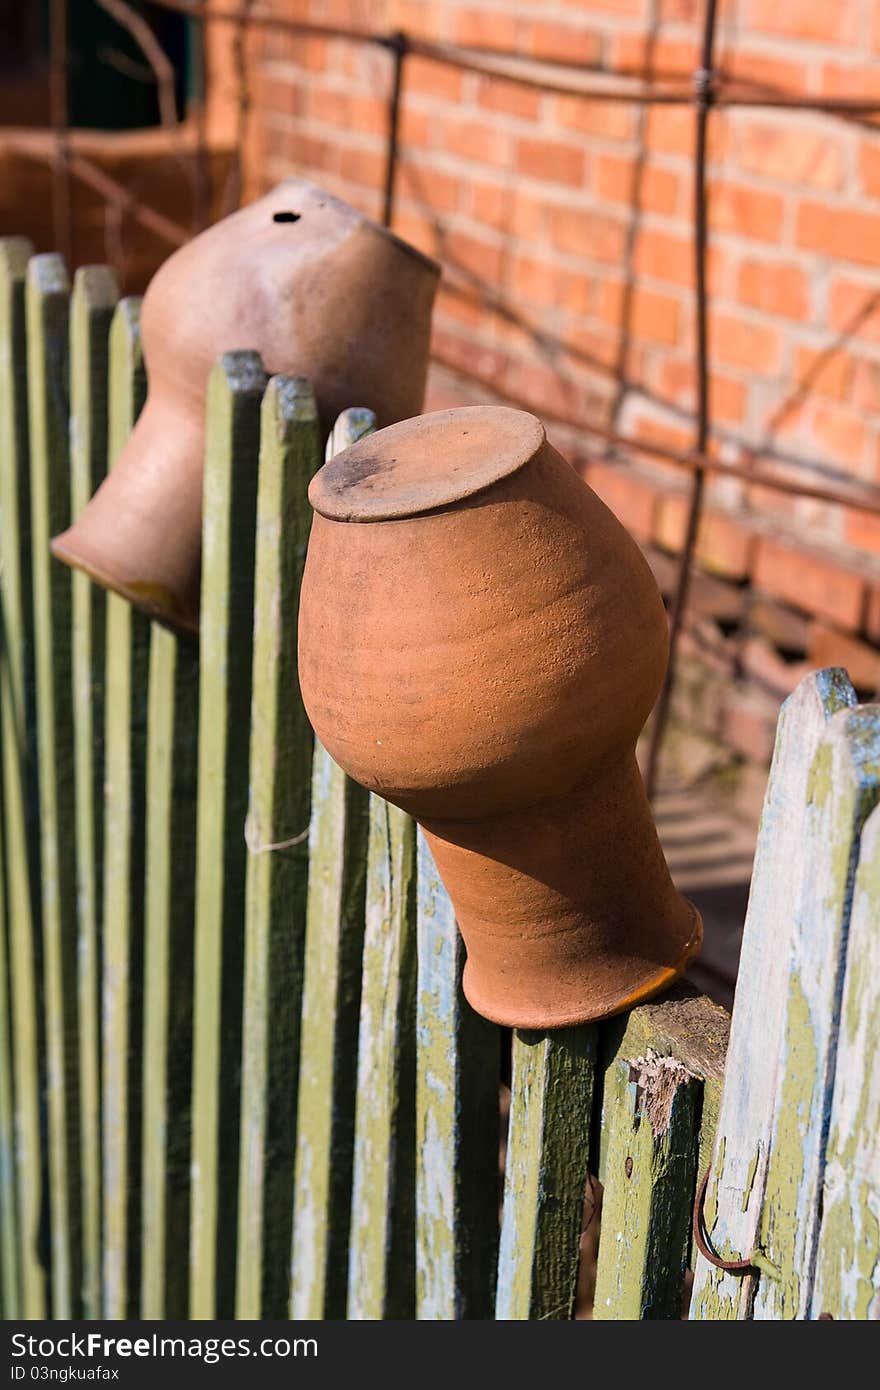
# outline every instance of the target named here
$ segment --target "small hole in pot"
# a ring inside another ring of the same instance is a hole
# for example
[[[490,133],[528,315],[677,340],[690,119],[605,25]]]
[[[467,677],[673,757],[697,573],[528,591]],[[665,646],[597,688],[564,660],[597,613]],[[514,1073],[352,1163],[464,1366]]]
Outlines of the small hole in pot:
[[[277,223],[296,223],[300,218],[301,214],[290,211],[280,211],[273,214],[273,221]]]

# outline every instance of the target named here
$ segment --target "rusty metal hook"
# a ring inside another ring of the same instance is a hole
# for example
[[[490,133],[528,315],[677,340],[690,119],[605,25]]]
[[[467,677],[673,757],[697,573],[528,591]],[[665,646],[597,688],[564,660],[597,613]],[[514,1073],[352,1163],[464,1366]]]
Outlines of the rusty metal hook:
[[[694,1205],[692,1227],[694,1241],[703,1257],[713,1266],[727,1272],[743,1275],[752,1272],[758,1272],[754,1257],[738,1260],[726,1260],[719,1257],[709,1245],[704,1223],[704,1205],[711,1169],[711,1163],[706,1169],[697,1192]]]

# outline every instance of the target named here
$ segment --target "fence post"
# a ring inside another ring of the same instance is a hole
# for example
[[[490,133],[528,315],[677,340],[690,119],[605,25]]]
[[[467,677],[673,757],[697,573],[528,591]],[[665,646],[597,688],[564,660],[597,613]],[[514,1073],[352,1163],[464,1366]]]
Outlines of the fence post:
[[[823,1194],[822,1215],[818,1241],[816,1281],[811,1312],[813,1319],[828,1313],[835,1319],[877,1320],[880,1308],[877,1272],[880,1267],[880,1173],[877,1161],[877,1145],[880,1132],[880,1072],[873,1062],[878,1048],[880,959],[877,892],[880,881],[880,810],[873,810],[863,831],[850,926]]]
[[[103,1317],[113,1319],[138,1316],[140,1261],[140,1163],[143,984],[143,903],[145,796],[144,779],[149,622],[125,600],[113,593],[107,595],[106,624],[104,862],[103,905],[103,1219]],[[110,343],[109,455],[112,467],[129,437],[146,393],[139,326],[140,300],[123,299],[114,313]]]
[[[415,826],[408,816],[379,797],[371,795],[363,975],[359,1032],[356,1116],[347,1313],[349,1319],[411,1318],[414,1312],[415,1032]]]
[[[36,734],[25,303],[26,267],[32,248],[24,239],[0,239],[0,545],[2,549],[2,686],[3,810],[8,928],[11,1062],[14,1098],[16,1225],[8,1228],[7,1239],[18,1239],[19,1317],[40,1320],[47,1314],[46,1270],[41,1258],[40,1240],[44,1179],[39,1110],[44,1068],[41,960],[40,834],[37,785]]]
[[[419,1319],[488,1319],[492,1317],[498,1248],[498,1173],[500,1030],[472,1011],[461,990],[461,978],[465,953],[449,897],[440,881],[428,843],[418,831],[418,900],[416,1261],[417,1300],[416,1315]]]
[[[566,1319],[572,1316],[579,1260],[579,1245],[587,1177],[596,1054],[596,1030],[594,1024],[542,1033],[514,1031],[510,1114],[496,1303],[497,1320]]]
[[[359,1013],[363,949],[368,813],[368,794],[345,775],[316,740],[313,753],[301,1049],[298,1087],[290,1317],[296,1320],[345,1318]],[[366,409],[349,409],[340,416],[326,445],[328,459],[375,427],[375,415]]]
[[[320,459],[318,414],[311,388],[306,380],[275,377],[270,381],[262,404],[259,485],[257,506],[249,806],[246,825],[247,861],[237,1292],[237,1318],[286,1318],[289,1301],[296,1109],[308,865],[308,837],[313,735],[299,695],[296,640],[300,587],[311,521],[306,490]]]
[[[602,1105],[608,1132],[605,1190],[593,1312],[594,1320],[680,1319],[690,1236],[698,1142],[698,1122],[702,1084],[679,1060],[650,1056],[628,1061],[620,1058],[607,1081]]]
[[[78,986],[81,1189],[83,1244],[83,1314],[87,1319],[101,1316],[101,1173],[100,956],[103,855],[103,708],[106,595],[85,573],[72,571],[72,660],[78,916]],[[78,517],[105,476],[107,463],[107,400],[109,361],[108,338],[119,289],[114,275],[108,267],[92,266],[77,270],[71,304],[71,516]]]
[[[143,1111],[141,1239],[141,1317],[151,1319],[179,1319],[187,1316],[189,1264],[191,1089],[192,1028],[199,661],[197,639],[172,632],[152,622],[150,635],[146,771],[146,873],[144,911],[144,976],[149,988],[144,1014],[143,1057]]]
[[[68,526],[70,517],[69,436],[69,279],[62,258],[44,254],[29,261],[27,289],[28,379],[31,465],[31,523],[41,838],[42,923],[47,1079],[49,1206],[51,1226],[52,1318],[78,1317],[81,1305],[80,1189],[77,1078],[77,993],[75,813],[73,771],[73,699],[71,661],[71,571],[53,561],[48,547],[51,537]]]
[[[243,944],[246,867],[245,828],[248,793],[248,737],[251,697],[255,530],[261,402],[267,379],[258,353],[226,353],[212,370],[208,386],[202,570],[200,711],[199,716],[193,1079],[192,1185],[189,1314],[194,1318],[233,1317],[235,1293],[239,1134]]]
[[[815,783],[811,786],[813,760],[833,716],[855,704],[855,695],[844,671],[827,670],[806,677],[783,705],[761,822],[740,963],[740,970],[712,1173],[705,1206],[705,1225],[717,1254],[724,1259],[748,1259],[761,1239],[778,1094],[799,1077],[810,1092],[800,1063],[786,1047],[787,1021],[804,1006],[796,982],[801,972],[799,959],[820,913],[830,941],[838,935],[841,904],[832,901],[839,893],[832,870],[812,811]],[[754,1273],[738,1276],[713,1268],[701,1256],[696,1262],[691,1318],[743,1319],[751,1316],[757,1281]],[[777,1169],[777,1176],[788,1186],[789,1226],[795,1214],[791,1205],[798,1183]],[[834,1024],[830,1011],[820,1026],[826,1034]],[[842,843],[837,850],[847,860],[849,852]],[[814,877],[821,864],[825,883]]]

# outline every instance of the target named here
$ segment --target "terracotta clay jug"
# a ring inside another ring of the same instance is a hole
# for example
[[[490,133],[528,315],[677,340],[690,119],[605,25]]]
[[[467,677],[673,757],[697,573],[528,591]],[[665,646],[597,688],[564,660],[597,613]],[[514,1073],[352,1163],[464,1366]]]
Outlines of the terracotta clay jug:
[[[609,1016],[667,988],[700,948],[701,924],[697,911],[673,888],[635,760],[635,743],[660,688],[668,657],[667,621],[656,583],[637,546],[613,515],[552,447],[535,416],[499,406],[438,411],[368,436],[323,466],[308,492],[315,513],[302,590],[299,626],[299,672],[306,709],[321,743],[354,779],[412,814],[426,833],[467,948],[464,991],[476,1011],[504,1025],[551,1028]]]
[[[149,386],[146,405],[118,461],[83,513],[51,544],[55,555],[160,619],[189,630],[198,629],[205,399],[209,371],[222,353],[243,348],[259,351],[268,372],[307,376],[314,389],[325,434],[341,411],[352,405],[370,407],[383,425],[417,414],[423,404],[432,306],[440,273],[437,264],[377,224],[309,182],[293,178],[195,237],[160,268],[144,297],[141,326]]]

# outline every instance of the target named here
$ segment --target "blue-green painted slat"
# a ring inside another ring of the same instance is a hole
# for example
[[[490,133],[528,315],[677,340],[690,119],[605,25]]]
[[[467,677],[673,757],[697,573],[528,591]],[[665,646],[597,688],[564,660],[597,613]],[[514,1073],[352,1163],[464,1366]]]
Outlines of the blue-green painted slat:
[[[31,471],[31,525],[41,837],[42,928],[47,1079],[48,1163],[52,1317],[76,1317],[81,1309],[81,1255],[78,1090],[75,809],[73,751],[73,696],[71,662],[71,572],[50,557],[50,537],[67,527],[70,517],[69,435],[69,279],[62,258],[43,254],[29,262],[27,285],[28,387]]]
[[[421,1319],[492,1318],[498,1243],[497,1195],[498,1177],[500,1029],[473,1013],[461,990],[464,950],[449,898],[440,880],[426,838],[418,832],[417,1106],[416,1245],[417,1317]]]

